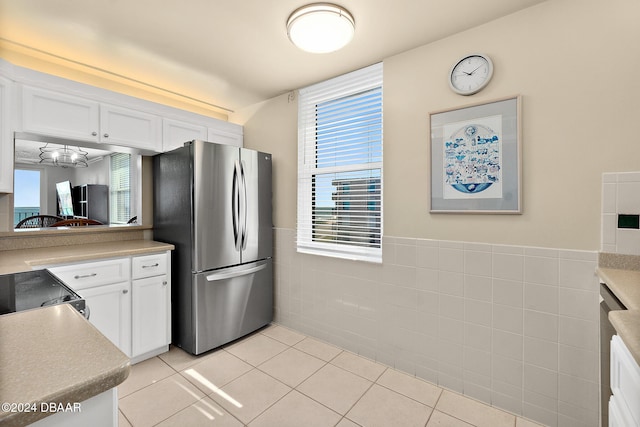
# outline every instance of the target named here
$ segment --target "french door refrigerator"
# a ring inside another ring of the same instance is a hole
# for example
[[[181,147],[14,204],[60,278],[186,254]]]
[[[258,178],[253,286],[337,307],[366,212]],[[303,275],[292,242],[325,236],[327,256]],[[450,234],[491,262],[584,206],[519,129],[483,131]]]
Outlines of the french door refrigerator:
[[[271,155],[247,149],[196,140],[185,143],[183,147],[154,156],[154,239],[174,244],[172,271],[172,343],[191,353],[197,355],[239,338],[270,323],[273,317],[273,301]]]

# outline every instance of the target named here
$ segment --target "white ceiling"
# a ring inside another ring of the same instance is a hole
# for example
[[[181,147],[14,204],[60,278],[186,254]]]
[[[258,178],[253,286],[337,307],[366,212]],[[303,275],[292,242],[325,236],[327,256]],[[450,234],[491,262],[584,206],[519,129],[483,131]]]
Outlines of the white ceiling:
[[[290,13],[299,7],[314,1],[291,0],[0,0],[0,37],[5,46],[34,52],[44,52],[98,69],[144,82],[231,110],[239,109],[324,79],[366,66],[398,53],[426,44],[542,2],[535,0],[335,0],[353,14],[356,22],[356,36],[344,50],[328,54],[315,55],[299,51],[287,38],[285,24]]]

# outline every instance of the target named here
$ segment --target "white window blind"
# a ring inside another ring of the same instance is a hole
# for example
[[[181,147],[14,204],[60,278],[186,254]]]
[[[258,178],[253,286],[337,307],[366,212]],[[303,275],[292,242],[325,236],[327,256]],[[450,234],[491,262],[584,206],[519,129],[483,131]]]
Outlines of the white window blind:
[[[118,153],[110,156],[110,222],[115,223],[126,224],[131,217],[130,202],[130,154]]]
[[[382,216],[383,138],[382,125],[383,108],[382,67],[381,63],[299,90],[298,130],[299,159],[298,172],[298,204],[297,247],[299,252],[376,262],[381,262]]]

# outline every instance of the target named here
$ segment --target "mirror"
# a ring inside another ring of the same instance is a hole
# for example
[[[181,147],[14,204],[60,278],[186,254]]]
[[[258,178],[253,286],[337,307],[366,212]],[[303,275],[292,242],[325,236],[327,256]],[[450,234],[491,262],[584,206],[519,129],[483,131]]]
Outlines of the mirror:
[[[14,141],[15,156],[14,169],[14,228],[19,229],[48,227],[55,224],[59,226],[90,225],[108,225],[139,224],[138,184],[140,180],[141,156],[126,148],[16,134]]]

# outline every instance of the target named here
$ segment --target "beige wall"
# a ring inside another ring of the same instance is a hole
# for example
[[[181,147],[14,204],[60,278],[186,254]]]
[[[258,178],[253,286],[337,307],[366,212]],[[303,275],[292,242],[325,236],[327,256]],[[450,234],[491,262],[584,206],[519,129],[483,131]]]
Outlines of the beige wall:
[[[636,129],[640,114],[640,80],[634,75],[640,68],[640,55],[636,45],[640,40],[640,3],[636,0],[551,0],[542,4],[435,43],[384,59],[384,234],[390,236],[511,244],[573,249],[598,250],[600,246],[601,173],[640,170],[640,145]],[[523,215],[429,214],[429,112],[452,108],[518,94],[522,95]],[[296,103],[284,94],[231,119],[245,125],[245,146],[274,153],[274,222],[276,227],[295,228],[296,202]],[[485,90],[471,97],[456,96],[448,87],[447,74],[452,64],[461,56],[476,52],[486,53],[494,60],[494,78]]]

